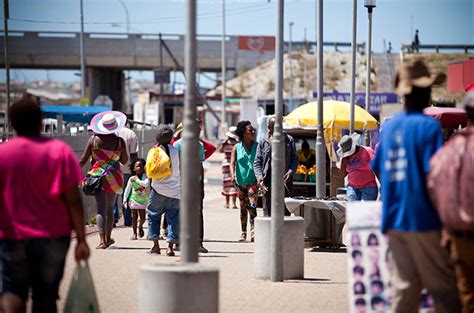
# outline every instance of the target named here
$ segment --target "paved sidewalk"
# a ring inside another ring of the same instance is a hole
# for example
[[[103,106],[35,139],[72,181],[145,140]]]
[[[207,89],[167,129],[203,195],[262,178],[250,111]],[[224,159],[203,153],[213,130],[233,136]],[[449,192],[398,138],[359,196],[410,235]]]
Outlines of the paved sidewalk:
[[[281,283],[257,280],[253,279],[253,242],[241,243],[237,241],[240,233],[239,210],[223,209],[224,200],[220,193],[220,186],[214,184],[206,186],[205,217],[205,245],[209,250],[209,254],[200,254],[200,263],[217,266],[220,270],[219,309],[223,312],[348,312],[346,253],[336,253],[312,252],[310,248],[305,250],[305,279],[288,281]],[[165,241],[160,242],[163,256],[151,256],[145,253],[151,247],[151,243],[145,240],[130,241],[132,232],[130,227],[114,228],[113,236],[117,243],[106,250],[96,250],[98,234],[90,234],[87,239],[92,251],[90,262],[91,269],[102,312],[137,312],[138,304],[138,273],[140,265],[152,263],[174,263],[178,261],[179,251],[176,257],[165,257]],[[70,249],[67,261],[64,278],[60,290],[61,299],[59,305],[62,309],[75,265]],[[212,163],[207,175],[210,181],[218,180],[220,173],[218,160]],[[257,214],[262,215],[261,209]]]

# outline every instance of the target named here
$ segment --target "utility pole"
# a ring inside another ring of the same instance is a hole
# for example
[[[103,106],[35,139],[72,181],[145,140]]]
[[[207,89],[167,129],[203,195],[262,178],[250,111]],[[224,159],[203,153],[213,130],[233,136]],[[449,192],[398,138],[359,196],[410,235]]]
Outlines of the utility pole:
[[[157,122],[158,124],[163,123],[165,122],[164,111],[165,104],[164,103],[164,92],[163,79],[161,79],[160,82],[160,98],[158,110],[158,117]],[[162,35],[163,34],[159,33],[159,42],[160,66],[160,70],[162,73],[163,69],[163,50]]]
[[[271,182],[272,186],[271,191],[271,240],[270,244],[271,252],[271,259],[270,263],[271,267],[270,277],[273,282],[283,281],[283,267],[284,215],[284,184],[283,180],[284,172],[284,138],[282,126],[283,112],[283,78],[284,34],[284,0],[278,0],[277,5],[277,17],[276,22],[277,28],[276,51],[276,77],[275,100],[275,121],[271,155],[271,168],[272,172]]]
[[[353,0],[352,21],[352,50],[351,57],[352,55],[351,74],[351,83],[350,106],[350,133],[352,134],[354,131],[354,126],[355,104],[355,87],[356,79],[355,75],[356,67],[356,54],[357,44],[356,40],[357,26],[357,0]]]
[[[366,87],[365,108],[366,112],[370,112],[370,106],[371,84],[371,57],[372,35],[372,12],[376,5],[376,0],[365,0],[364,6],[368,8],[368,41],[367,62],[366,60],[367,68]],[[368,131],[364,130],[365,143],[366,147],[370,145],[370,140]]]
[[[187,27],[185,39],[185,73],[187,81],[187,85],[185,94],[184,113],[184,126],[182,138],[183,139],[181,172],[182,184],[182,198],[180,214],[180,238],[183,263],[198,263],[198,212],[195,205],[199,203],[199,193],[196,188],[199,184],[200,169],[198,131],[196,101],[196,1],[188,0],[186,13]]]
[[[84,23],[83,4],[83,0],[80,0],[80,53],[81,75],[81,103],[83,102],[86,97],[86,81],[85,57],[84,36]]]
[[[292,27],[294,26],[294,22],[289,22],[289,60],[289,74],[290,78],[289,85],[289,99],[290,97],[289,109],[292,110],[293,108],[293,84],[292,65]]]
[[[227,127],[226,122],[226,55],[225,51],[226,45],[225,43],[226,39],[225,6],[225,0],[222,0],[222,31],[221,54],[221,77],[222,95],[221,122],[221,126],[219,130],[219,136],[221,139],[225,139],[225,132]]]
[[[326,196],[326,151],[323,124],[323,94],[324,90],[323,79],[324,81],[323,72],[324,65],[323,54],[323,0],[318,0],[317,3],[317,68],[318,72],[317,79],[317,89],[318,99],[317,97],[318,108],[317,115],[318,119],[316,143],[316,157],[317,171],[316,176],[317,180],[316,187],[316,196],[319,198]]]
[[[9,8],[9,0],[4,0],[4,7],[3,5],[4,13],[4,58],[5,62],[6,80],[6,96],[7,112],[9,111],[10,105],[10,68],[8,60],[8,30]],[[6,129],[7,133],[6,135],[8,139],[10,130],[10,124],[8,118],[8,114],[6,114],[5,119]]]

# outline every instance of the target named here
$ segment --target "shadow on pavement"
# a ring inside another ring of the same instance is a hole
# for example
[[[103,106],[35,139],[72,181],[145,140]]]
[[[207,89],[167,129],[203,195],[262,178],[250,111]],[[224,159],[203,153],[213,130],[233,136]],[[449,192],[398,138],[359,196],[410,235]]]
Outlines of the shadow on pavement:
[[[227,240],[204,240],[205,243],[232,243],[236,244],[236,243],[240,244],[251,243],[249,242],[240,242],[236,240],[235,241]]]
[[[220,254],[253,254],[253,252],[249,251],[209,251],[209,253]]]
[[[302,278],[304,279],[285,280],[285,282],[290,283],[302,283],[321,284],[333,284],[338,285],[347,284],[347,282],[334,282],[329,279],[325,278]]]

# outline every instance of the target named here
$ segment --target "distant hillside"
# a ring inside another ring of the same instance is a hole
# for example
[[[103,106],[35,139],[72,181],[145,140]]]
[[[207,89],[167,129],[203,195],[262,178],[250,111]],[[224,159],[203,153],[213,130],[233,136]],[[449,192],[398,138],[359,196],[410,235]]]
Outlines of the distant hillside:
[[[226,96],[231,97],[262,98],[275,96],[275,61],[271,60],[259,66],[241,73],[236,77],[227,81],[227,89]],[[351,52],[324,52],[324,91],[349,92],[351,79]],[[292,52],[291,58],[293,81],[293,97],[311,97],[311,92],[316,89],[317,80],[316,55],[302,52]],[[373,54],[371,74],[372,92],[392,92],[392,82],[393,76],[400,64],[399,54]],[[424,57],[433,72],[446,72],[449,62],[462,59],[468,56],[463,54],[421,54],[405,54],[406,59]],[[356,69],[356,91],[364,92],[366,83],[366,57],[364,53],[358,53],[356,58],[357,62]],[[433,90],[433,98],[437,100],[461,100],[463,95],[447,93],[446,86]],[[288,53],[284,57],[284,97],[288,97],[290,88],[289,79],[290,57]],[[220,94],[222,88],[219,86],[209,92],[208,95]]]

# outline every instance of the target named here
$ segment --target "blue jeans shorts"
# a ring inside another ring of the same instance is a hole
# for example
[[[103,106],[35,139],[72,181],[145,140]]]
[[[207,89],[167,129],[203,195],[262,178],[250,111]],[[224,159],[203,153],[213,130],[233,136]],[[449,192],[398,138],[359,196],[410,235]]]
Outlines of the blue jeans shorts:
[[[40,238],[21,240],[0,240],[0,274],[1,278],[0,285],[0,295],[9,294],[13,294],[18,296],[25,302],[28,298],[29,289],[31,286],[33,299],[40,298],[59,299],[58,290],[60,282],[63,276],[65,259],[70,243],[70,236],[65,237],[47,238]]]
[[[376,187],[369,187],[357,188],[350,185],[348,185],[347,188],[347,197],[348,201],[361,201],[359,200],[368,201],[373,201],[377,200],[378,194],[378,188]]]

